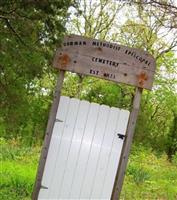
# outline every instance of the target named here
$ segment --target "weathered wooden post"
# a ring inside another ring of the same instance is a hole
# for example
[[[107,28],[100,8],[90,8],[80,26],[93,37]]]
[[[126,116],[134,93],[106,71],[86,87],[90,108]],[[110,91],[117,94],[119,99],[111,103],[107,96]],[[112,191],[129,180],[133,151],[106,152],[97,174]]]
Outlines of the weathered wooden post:
[[[48,152],[51,139],[52,135],[52,133],[56,117],[56,115],[60,99],[61,91],[63,83],[65,71],[61,70],[60,70],[57,82],[52,105],[50,112],[46,130],[45,138],[42,149],[37,173],[36,180],[33,191],[32,198],[33,200],[37,200],[38,199],[38,195],[40,190],[43,186],[41,185],[42,179],[43,174],[45,165]]]
[[[142,90],[142,88],[136,88],[136,90],[134,98],[131,112],[129,118],[129,120],[127,128],[125,140],[121,154],[120,161],[117,172],[114,184],[114,186],[111,198],[112,200],[116,200],[119,199],[122,188],[124,178],[128,161],[128,157],[129,155],[132,142],[134,133],[134,131],[138,115],[140,105]]]

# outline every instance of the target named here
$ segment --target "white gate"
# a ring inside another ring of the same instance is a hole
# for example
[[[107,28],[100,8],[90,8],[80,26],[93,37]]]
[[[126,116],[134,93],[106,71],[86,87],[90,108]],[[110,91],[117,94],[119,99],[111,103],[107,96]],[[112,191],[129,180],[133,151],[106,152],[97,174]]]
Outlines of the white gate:
[[[149,53],[141,50],[99,40],[75,35],[70,35],[65,37],[61,46],[56,52],[53,65],[60,71],[48,122],[45,137],[32,196],[32,200],[53,199],[108,199],[115,200],[119,199],[123,183],[124,177],[134,133],[136,123],[138,115],[143,87],[151,91],[156,67],[155,60]],[[61,91],[66,70],[81,75],[94,76],[98,78],[106,79],[118,83],[124,83],[136,87],[132,104],[130,115],[128,111],[88,102],[61,96],[61,101],[59,104]],[[126,137],[124,143],[125,131]]]
[[[90,103],[87,101],[82,101],[78,99],[62,96],[60,101],[49,149],[46,163],[42,180],[42,186],[40,190],[38,199],[42,200],[47,199],[110,199],[118,165],[125,134],[129,116],[129,111],[94,103]]]

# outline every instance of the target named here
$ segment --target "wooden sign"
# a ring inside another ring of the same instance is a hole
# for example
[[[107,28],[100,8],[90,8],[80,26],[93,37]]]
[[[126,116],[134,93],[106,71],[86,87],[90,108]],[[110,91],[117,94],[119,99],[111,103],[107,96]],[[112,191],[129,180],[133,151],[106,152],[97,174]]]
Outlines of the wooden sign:
[[[135,86],[148,89],[152,88],[153,79],[155,71],[155,59],[151,55],[146,52],[142,51],[138,49],[126,47],[115,43],[111,43],[93,39],[86,38],[81,36],[74,35],[70,35],[65,37],[62,47],[57,50],[54,60],[54,67],[60,69],[82,74],[95,76],[101,78],[117,82],[124,83]]]

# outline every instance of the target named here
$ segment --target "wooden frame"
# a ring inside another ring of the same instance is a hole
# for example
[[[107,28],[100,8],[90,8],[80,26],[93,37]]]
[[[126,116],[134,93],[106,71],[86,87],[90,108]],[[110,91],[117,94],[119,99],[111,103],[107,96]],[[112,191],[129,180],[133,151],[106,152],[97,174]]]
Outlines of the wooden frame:
[[[118,167],[116,176],[112,193],[111,200],[115,200],[119,199],[121,191],[123,184],[124,177],[128,161],[128,157],[129,155],[132,142],[135,128],[139,110],[141,100],[142,90],[141,88],[136,88],[135,96],[134,97],[132,110],[129,117],[129,120],[126,133],[126,137],[124,142],[123,147],[121,154],[119,165]]]
[[[41,187],[45,187],[41,185],[43,173],[44,171],[46,160],[48,152],[53,130],[54,124],[56,119],[56,115],[60,99],[62,86],[63,86],[63,83],[65,71],[61,70],[59,73],[58,80],[56,86],[55,95],[54,93],[54,98],[50,112],[46,131],[45,138],[43,145],[39,162],[36,178],[35,184],[33,189],[32,200],[37,200],[38,198],[39,192]]]
[[[32,196],[32,200],[37,200],[39,193],[41,187],[45,188],[41,184],[47,156],[52,135],[54,125],[56,118],[57,109],[59,104],[61,91],[63,83],[65,71],[69,71],[81,74],[94,76],[105,79],[117,82],[120,82],[132,85],[136,87],[136,91],[135,93],[126,133],[125,141],[124,142],[119,163],[112,193],[111,200],[115,200],[119,199],[123,183],[124,177],[134,133],[134,131],[138,115],[141,99],[143,88],[150,89],[152,88],[153,79],[155,71],[155,61],[152,56],[144,52],[119,45],[113,43],[101,42],[97,40],[94,40],[74,35],[72,35],[65,38],[63,45],[56,53],[54,60],[54,67],[59,68],[60,70],[53,102],[48,121],[45,138],[42,150],[40,159],[35,183]],[[110,61],[113,66],[103,66],[104,63],[94,63],[93,57],[95,60],[97,56],[101,57],[102,61],[109,62],[104,52],[108,53],[109,58],[111,53],[116,54],[113,57],[115,61]],[[124,58],[121,58],[122,54],[119,49],[123,49],[123,53],[129,52],[133,52],[133,56],[135,61],[131,58],[127,57],[126,62],[122,62]],[[84,49],[84,47],[80,47],[79,44],[84,45],[89,44],[90,48],[93,52],[92,58],[93,59],[89,60],[88,55],[86,56],[87,49]],[[137,66],[137,62],[136,57],[140,58],[141,56],[140,66]],[[72,45],[77,41],[76,48],[71,48]],[[92,47],[92,42],[96,42],[96,47]],[[117,50],[120,54],[114,53],[113,50]],[[103,49],[108,47],[113,47],[108,50]],[[86,62],[82,62],[82,58],[86,60]],[[115,68],[116,64],[120,68]],[[99,45],[102,45],[102,48],[100,49]]]

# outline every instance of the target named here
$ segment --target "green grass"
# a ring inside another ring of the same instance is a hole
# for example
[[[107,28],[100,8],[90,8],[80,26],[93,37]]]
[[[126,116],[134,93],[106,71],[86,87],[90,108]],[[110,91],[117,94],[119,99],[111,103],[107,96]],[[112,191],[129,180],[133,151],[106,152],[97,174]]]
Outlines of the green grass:
[[[38,162],[39,152],[39,147],[31,148],[27,147],[19,146],[18,142],[14,140],[9,143],[7,143],[3,140],[1,140],[1,152],[0,157],[1,155],[0,178],[1,185],[0,194],[0,199],[3,200],[26,200],[30,199],[35,178],[36,170]]]
[[[121,197],[126,200],[133,199],[145,199],[152,200],[150,199],[167,200],[177,200],[177,169],[176,160],[172,164],[167,160],[167,156],[164,154],[159,155],[155,155],[150,149],[146,149],[141,147],[133,147],[132,154],[129,160],[129,163],[126,175]]]
[[[32,187],[33,185],[35,174],[35,170],[36,166],[31,165],[33,164],[18,162],[4,161],[2,164],[2,174],[1,178],[2,184],[2,188],[1,199],[22,199],[30,196]]]
[[[140,146],[135,146],[132,150],[126,175],[122,192],[121,199],[130,200],[134,199],[139,200],[151,200],[155,199],[160,200],[177,200],[177,157],[174,157],[174,162],[172,163],[169,162],[165,154],[158,155],[153,152],[149,149],[146,149]],[[1,181],[0,200],[29,200],[31,195],[34,182],[39,157],[40,147],[35,147],[31,148],[20,145],[18,141],[14,140],[7,142],[2,139],[1,142]]]

